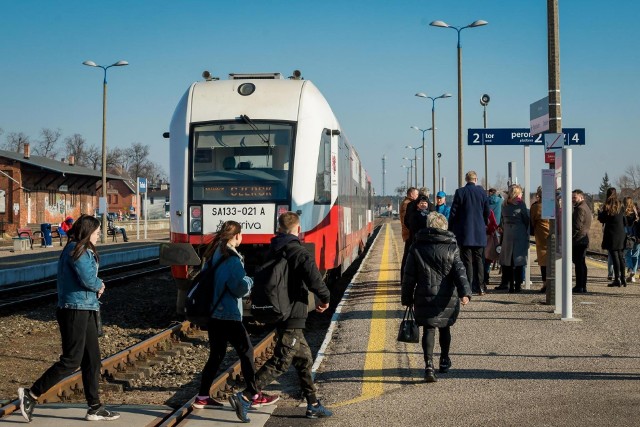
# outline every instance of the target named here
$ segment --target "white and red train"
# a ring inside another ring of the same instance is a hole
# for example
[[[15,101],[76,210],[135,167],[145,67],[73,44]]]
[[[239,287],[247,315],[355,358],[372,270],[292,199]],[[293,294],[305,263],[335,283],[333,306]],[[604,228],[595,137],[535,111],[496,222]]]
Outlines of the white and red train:
[[[207,80],[193,83],[178,103],[170,125],[171,227],[171,243],[190,243],[195,248],[209,242],[222,221],[235,220],[242,224],[243,240],[241,247],[248,273],[260,262],[276,230],[278,214],[289,210],[299,213],[301,220],[301,239],[314,255],[317,265],[323,273],[342,272],[356,259],[373,229],[372,214],[373,192],[371,182],[355,149],[350,145],[328,103],[312,82],[297,77],[285,79],[278,73],[252,74],[230,74],[228,80],[211,79],[206,71]],[[178,284],[188,277],[188,265],[174,265],[171,271]]]

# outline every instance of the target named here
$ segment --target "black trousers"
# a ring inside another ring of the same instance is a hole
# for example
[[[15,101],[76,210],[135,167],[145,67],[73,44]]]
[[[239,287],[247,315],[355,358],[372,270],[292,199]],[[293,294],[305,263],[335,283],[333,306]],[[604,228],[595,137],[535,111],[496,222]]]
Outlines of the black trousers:
[[[261,389],[269,384],[281,375],[287,371],[292,363],[297,372],[302,392],[308,403],[313,404],[317,402],[316,391],[313,381],[312,375],[313,357],[309,346],[305,338],[303,329],[288,329],[278,328],[276,332],[277,334],[277,342],[273,355],[260,369],[256,375],[256,384]]]
[[[484,281],[484,247],[470,246],[462,246],[460,249],[461,260],[466,270],[468,280],[473,292],[479,292]]]
[[[99,382],[101,362],[97,330],[97,320],[96,311],[57,308],[56,315],[60,330],[62,345],[62,354],[57,362],[53,365],[29,388],[34,395],[39,396],[46,392],[54,385],[80,368],[85,397],[89,406],[100,405],[99,392]]]
[[[199,396],[208,396],[214,379],[226,354],[227,344],[230,343],[237,353],[241,363],[241,371],[246,384],[246,392],[251,395],[257,394],[258,390],[256,386],[255,377],[256,372],[254,363],[253,352],[253,347],[248,334],[242,322],[240,321],[215,319],[211,318],[208,324],[208,333],[210,349],[210,354],[202,373],[201,383],[199,391]]]
[[[588,245],[574,244],[572,247],[572,260],[575,265],[575,272],[576,288],[581,289],[586,289],[587,281],[587,276],[586,253]]]
[[[435,342],[435,327],[429,326],[425,326],[423,329],[422,345],[425,362],[432,361]],[[439,342],[441,350],[441,357],[448,357],[451,343],[451,335],[450,328],[448,325],[447,327],[439,328]]]
[[[409,249],[412,243],[410,238],[408,240],[404,242],[404,250],[401,265],[400,283],[401,282],[402,282],[404,271],[407,256],[408,256]]]
[[[626,281],[625,272],[625,266],[626,266],[624,258],[624,250],[609,250],[609,254],[611,255],[614,272],[614,279],[618,280],[623,283]]]

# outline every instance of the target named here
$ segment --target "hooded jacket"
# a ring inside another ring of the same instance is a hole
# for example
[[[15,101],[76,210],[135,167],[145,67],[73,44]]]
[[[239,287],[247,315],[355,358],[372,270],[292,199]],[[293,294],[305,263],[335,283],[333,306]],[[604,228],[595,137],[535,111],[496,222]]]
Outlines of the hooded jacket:
[[[222,261],[215,272],[214,279],[214,292],[212,304],[214,304],[222,297],[211,317],[216,319],[227,320],[241,321],[243,309],[242,298],[248,296],[253,285],[253,280],[245,274],[243,259],[233,246],[228,246],[229,254],[228,258]],[[210,268],[217,263],[223,255],[219,247],[217,247],[209,262],[207,262],[203,268]]]
[[[303,247],[298,237],[291,234],[278,233],[272,238],[268,257],[279,255],[281,251],[285,251],[289,266],[289,276],[288,281],[289,297],[293,305],[290,317],[276,326],[288,329],[304,329],[309,309],[308,304],[309,290],[315,294],[322,303],[330,303],[330,292],[325,284],[319,271],[309,252]]]
[[[450,231],[433,228],[424,228],[417,233],[415,242],[411,247],[407,259],[402,280],[401,300],[403,305],[414,305],[417,324],[422,326],[443,327],[454,325],[460,309],[459,298],[465,296],[471,298],[471,289],[468,282],[465,269],[461,261],[459,251],[454,234]]]

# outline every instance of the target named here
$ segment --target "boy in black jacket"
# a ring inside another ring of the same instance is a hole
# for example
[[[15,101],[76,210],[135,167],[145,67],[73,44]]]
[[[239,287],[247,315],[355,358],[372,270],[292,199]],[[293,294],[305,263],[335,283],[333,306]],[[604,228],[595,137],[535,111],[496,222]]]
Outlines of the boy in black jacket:
[[[308,310],[308,291],[313,292],[321,302],[315,308],[317,312],[323,312],[329,307],[330,293],[323,281],[320,273],[310,254],[302,245],[298,237],[300,230],[300,218],[295,212],[286,212],[278,218],[278,233],[272,238],[269,257],[273,257],[284,251],[289,263],[289,276],[288,281],[289,293],[293,306],[289,318],[276,325],[277,341],[273,356],[256,372],[256,385],[260,390],[288,370],[289,366],[293,364],[299,377],[303,393],[307,401],[306,418],[328,417],[333,414],[318,401],[311,373],[313,358],[304,334]],[[236,411],[241,411],[242,419],[246,419],[246,411],[250,408],[251,402],[233,395]]]

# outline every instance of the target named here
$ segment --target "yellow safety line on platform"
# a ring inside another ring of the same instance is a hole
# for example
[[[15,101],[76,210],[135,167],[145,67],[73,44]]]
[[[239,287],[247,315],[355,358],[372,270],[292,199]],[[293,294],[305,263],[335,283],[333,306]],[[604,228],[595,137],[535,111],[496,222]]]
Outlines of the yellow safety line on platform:
[[[386,223],[384,242],[380,264],[380,269],[376,285],[376,290],[372,306],[372,317],[370,327],[370,333],[364,365],[361,395],[353,399],[331,405],[331,407],[343,406],[367,400],[382,395],[384,386],[383,372],[385,349],[387,313],[387,306],[390,298],[389,294],[391,277],[391,269],[389,257],[390,253],[391,229],[390,225]]]

